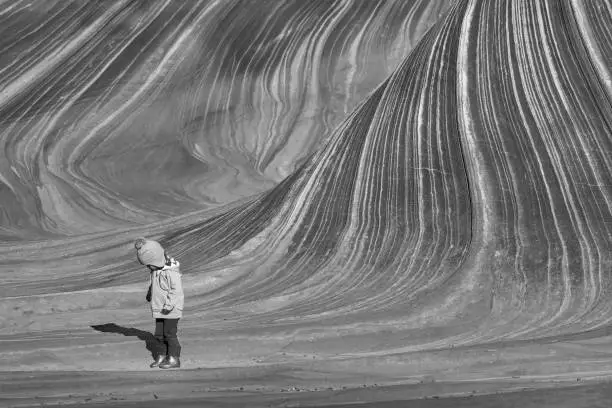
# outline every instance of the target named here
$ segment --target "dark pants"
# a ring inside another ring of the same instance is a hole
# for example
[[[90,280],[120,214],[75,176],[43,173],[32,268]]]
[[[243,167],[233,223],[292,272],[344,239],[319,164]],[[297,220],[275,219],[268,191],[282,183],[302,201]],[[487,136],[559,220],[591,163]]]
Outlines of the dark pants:
[[[155,337],[157,340],[158,344],[155,357],[160,356],[158,355],[167,356],[180,357],[181,347],[177,335],[177,328],[179,319],[167,319],[157,318],[155,323]]]

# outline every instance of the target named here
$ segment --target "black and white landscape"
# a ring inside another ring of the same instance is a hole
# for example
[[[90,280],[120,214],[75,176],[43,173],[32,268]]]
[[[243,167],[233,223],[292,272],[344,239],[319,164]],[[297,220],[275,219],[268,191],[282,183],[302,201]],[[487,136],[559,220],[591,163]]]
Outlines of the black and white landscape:
[[[364,402],[383,407],[385,401],[415,400],[410,407],[605,407],[612,398],[607,379],[612,376],[612,1],[569,0],[332,0],[114,1],[13,0],[0,2],[0,401],[10,406],[105,403],[114,406],[318,406]],[[132,241],[141,235],[159,240],[181,264],[186,303],[180,329],[183,369],[169,372],[149,369],[152,321],[145,298],[149,272],[137,262]]]

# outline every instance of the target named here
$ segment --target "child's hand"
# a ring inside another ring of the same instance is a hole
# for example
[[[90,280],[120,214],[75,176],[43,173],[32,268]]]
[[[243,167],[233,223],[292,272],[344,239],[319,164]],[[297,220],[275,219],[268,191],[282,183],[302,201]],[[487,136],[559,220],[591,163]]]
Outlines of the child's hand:
[[[173,308],[173,306],[165,305],[164,306],[162,309],[161,314],[166,315],[170,314]]]

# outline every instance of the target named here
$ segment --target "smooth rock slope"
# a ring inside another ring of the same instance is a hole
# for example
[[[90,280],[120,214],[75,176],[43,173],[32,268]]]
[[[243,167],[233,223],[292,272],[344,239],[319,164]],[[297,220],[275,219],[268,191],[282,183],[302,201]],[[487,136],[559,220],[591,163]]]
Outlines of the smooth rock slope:
[[[610,342],[612,245],[612,3],[572,1],[529,2],[505,0],[409,1],[231,1],[0,2],[0,275],[0,363],[2,371],[147,370],[150,317],[145,300],[147,272],[136,262],[131,241],[141,235],[157,238],[182,262],[187,302],[180,334],[188,370],[172,380],[171,395],[243,388],[258,393],[349,388],[401,384],[469,382],[430,392],[467,392],[481,384],[483,392],[608,376],[612,369]],[[82,391],[83,401],[102,400],[115,392],[128,399],[148,400],[155,389],[144,385],[163,373],[132,373],[120,383],[100,375],[97,395]],[[24,379],[11,382],[11,398],[23,398]]]

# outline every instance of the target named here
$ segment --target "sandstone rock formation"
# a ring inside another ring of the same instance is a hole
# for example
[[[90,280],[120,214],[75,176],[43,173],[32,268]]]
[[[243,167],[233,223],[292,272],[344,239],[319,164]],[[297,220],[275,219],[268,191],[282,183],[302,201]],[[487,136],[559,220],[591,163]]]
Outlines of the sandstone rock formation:
[[[24,339],[0,351],[0,363],[12,369],[144,369],[147,354],[138,339],[117,350],[115,343],[126,338],[92,332],[88,325],[109,322],[148,329],[149,317],[143,301],[147,273],[136,263],[130,242],[139,235],[157,238],[182,262],[187,300],[184,324],[185,362],[192,367],[280,367],[336,374],[334,386],[360,381],[337,374],[359,372],[390,383],[430,375],[451,379],[527,375],[567,375],[576,371],[607,372],[612,355],[597,348],[612,319],[612,31],[612,4],[608,1],[513,1],[509,0],[407,1],[229,1],[6,2],[0,4],[0,253],[0,339]],[[573,350],[537,347],[565,339],[590,340]],[[323,379],[314,374],[307,384],[325,387]],[[67,331],[76,337],[69,345],[59,340]]]

